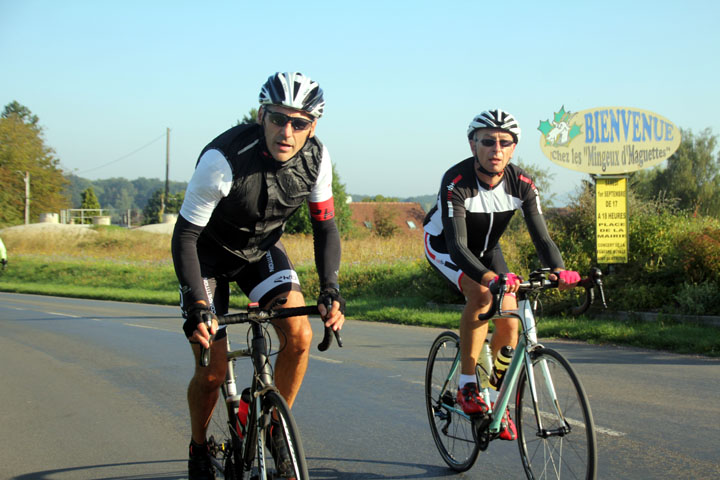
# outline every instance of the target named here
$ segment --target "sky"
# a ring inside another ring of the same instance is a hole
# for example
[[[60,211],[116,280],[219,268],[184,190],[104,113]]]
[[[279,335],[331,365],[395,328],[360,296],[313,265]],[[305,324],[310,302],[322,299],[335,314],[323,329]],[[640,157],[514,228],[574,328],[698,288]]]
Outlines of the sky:
[[[436,194],[444,171],[470,154],[465,129],[476,114],[495,107],[510,111],[519,121],[523,134],[512,158],[552,174],[555,202],[562,204],[589,175],[555,165],[541,153],[538,125],[563,107],[572,112],[606,106],[623,106],[651,111],[696,134],[707,128],[720,134],[720,28],[720,1],[560,1],[550,2],[422,1],[206,1],[0,0],[0,108],[15,100],[38,115],[46,144],[53,148],[63,170],[90,179],[147,177],[165,179],[167,153],[170,181],[189,181],[202,147],[257,106],[258,92],[268,76],[278,71],[299,71],[320,83],[327,103],[315,133],[327,148],[347,193],[399,197]]]

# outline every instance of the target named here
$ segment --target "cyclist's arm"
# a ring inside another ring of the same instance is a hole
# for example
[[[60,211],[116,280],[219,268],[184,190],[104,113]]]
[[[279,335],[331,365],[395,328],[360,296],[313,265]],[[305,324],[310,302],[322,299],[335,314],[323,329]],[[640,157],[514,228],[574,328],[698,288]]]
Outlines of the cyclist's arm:
[[[328,287],[339,289],[338,273],[340,264],[341,254],[341,245],[339,232],[334,218],[322,221],[318,221],[314,217],[311,221],[313,233],[315,260],[317,270],[319,277],[321,289]]]
[[[341,255],[341,248],[339,232],[334,217],[334,202],[332,188],[332,164],[327,148],[323,146],[322,157],[319,174],[309,198],[308,202],[313,233],[315,260],[317,270],[319,277],[321,290],[327,287],[339,289],[338,274]]]
[[[204,228],[187,221],[183,216],[179,214],[175,227],[171,243],[171,247],[174,269],[179,282],[183,301],[183,308],[186,309],[189,305],[202,301],[207,305],[209,301],[203,285],[199,259],[196,246],[200,234]]]
[[[191,177],[174,231],[171,246],[173,261],[183,297],[183,304],[185,308],[191,304],[202,300],[207,304],[208,300],[203,283],[197,251],[197,242],[201,232],[207,224],[215,208],[222,198],[227,195],[232,184],[232,171],[224,156],[218,150],[208,150],[201,157],[192,178]]]
[[[448,218],[443,216],[443,229],[446,242],[450,256],[454,263],[467,275],[475,281],[486,286],[487,282],[483,284],[483,276],[491,271],[481,262],[477,258],[468,247],[468,242],[467,229],[464,217],[459,217],[455,216]]]

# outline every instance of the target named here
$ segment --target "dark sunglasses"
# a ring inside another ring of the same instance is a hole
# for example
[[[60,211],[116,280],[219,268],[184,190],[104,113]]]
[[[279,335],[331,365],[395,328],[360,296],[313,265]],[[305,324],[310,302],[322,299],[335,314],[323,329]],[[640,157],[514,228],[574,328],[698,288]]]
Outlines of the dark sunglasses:
[[[271,123],[275,125],[281,127],[285,127],[289,121],[294,131],[303,131],[309,129],[313,122],[304,118],[297,117],[293,117],[280,113],[267,110],[267,117]]]
[[[502,148],[506,148],[514,144],[515,142],[511,140],[503,140],[505,139],[498,140],[486,138],[484,138],[480,140],[481,144],[486,147],[491,147],[496,145],[496,143],[499,143]]]

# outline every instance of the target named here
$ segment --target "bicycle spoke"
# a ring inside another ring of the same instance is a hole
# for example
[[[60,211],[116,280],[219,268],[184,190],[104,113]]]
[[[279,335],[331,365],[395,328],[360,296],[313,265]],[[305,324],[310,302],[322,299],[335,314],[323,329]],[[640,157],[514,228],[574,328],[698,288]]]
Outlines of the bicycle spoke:
[[[473,465],[479,452],[479,448],[475,438],[474,428],[471,420],[456,407],[456,395],[460,373],[459,362],[459,339],[454,332],[445,332],[438,337],[431,348],[426,369],[426,406],[432,434],[438,449],[444,461],[452,468],[458,471],[466,471]]]
[[[541,349],[532,354],[532,371],[523,370],[518,383],[516,413],[521,457],[528,477],[537,479],[596,478],[596,447],[593,421],[586,395],[579,380],[567,361],[558,353],[550,349]],[[533,390],[536,396],[536,404],[533,400]]]

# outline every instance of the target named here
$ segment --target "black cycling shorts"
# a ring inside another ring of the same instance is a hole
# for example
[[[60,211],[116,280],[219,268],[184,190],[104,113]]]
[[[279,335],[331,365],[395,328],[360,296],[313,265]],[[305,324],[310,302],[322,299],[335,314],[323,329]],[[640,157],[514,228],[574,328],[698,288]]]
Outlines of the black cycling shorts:
[[[291,291],[301,291],[299,279],[283,245],[280,241],[270,248],[260,260],[251,263],[238,258],[215,244],[210,244],[200,241],[198,245],[198,253],[204,285],[212,310],[215,314],[222,315],[229,311],[230,283],[235,282],[244,294],[249,298],[250,302],[258,302],[262,308],[271,300],[281,294]],[[184,306],[186,302],[181,293],[181,308],[185,314]]]

